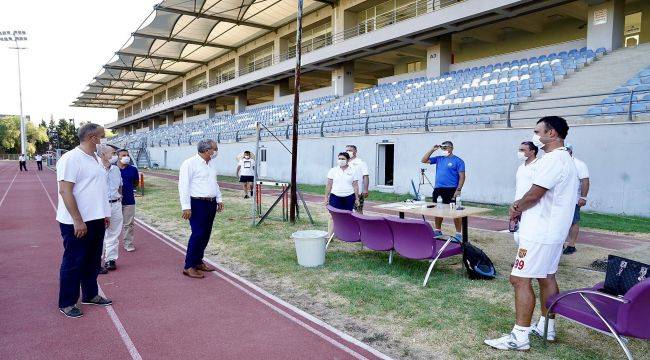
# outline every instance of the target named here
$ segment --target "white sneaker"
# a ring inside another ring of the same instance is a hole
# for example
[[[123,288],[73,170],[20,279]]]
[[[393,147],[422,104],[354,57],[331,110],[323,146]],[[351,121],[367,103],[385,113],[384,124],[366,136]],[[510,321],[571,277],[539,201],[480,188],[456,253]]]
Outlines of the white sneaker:
[[[526,351],[530,349],[530,345],[528,341],[524,342],[519,342],[513,333],[511,333],[496,339],[490,339],[484,340],[485,344],[499,350],[509,350]]]
[[[531,327],[531,331],[530,333],[543,339],[543,335],[544,331],[543,327],[539,328],[536,324],[535,326]],[[553,331],[549,330],[547,334],[547,341],[552,342],[556,341],[555,340],[556,334],[554,330]]]

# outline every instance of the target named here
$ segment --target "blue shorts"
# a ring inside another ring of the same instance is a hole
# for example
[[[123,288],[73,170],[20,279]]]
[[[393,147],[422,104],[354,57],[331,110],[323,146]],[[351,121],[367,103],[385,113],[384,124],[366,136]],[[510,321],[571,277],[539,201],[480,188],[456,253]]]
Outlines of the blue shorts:
[[[572,225],[578,224],[580,220],[580,206],[576,204],[574,214],[572,222]]]
[[[355,201],[355,193],[345,197],[340,197],[330,193],[329,200],[329,205],[337,209],[344,210],[352,211],[354,207]]]

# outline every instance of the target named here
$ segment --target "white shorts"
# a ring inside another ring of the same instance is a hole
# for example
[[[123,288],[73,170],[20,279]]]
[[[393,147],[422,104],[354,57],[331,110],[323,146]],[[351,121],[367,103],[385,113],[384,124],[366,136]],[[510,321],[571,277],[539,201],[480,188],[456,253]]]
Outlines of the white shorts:
[[[524,278],[544,278],[557,272],[558,266],[563,250],[563,244],[544,244],[528,241],[520,238],[515,262],[512,270],[511,275]]]

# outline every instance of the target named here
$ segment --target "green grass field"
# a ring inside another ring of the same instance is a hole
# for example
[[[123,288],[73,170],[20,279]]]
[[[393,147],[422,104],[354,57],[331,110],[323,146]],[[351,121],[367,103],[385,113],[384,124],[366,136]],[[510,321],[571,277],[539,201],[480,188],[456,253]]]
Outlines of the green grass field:
[[[317,222],[314,227],[302,220],[295,225],[270,220],[257,228],[251,228],[249,215],[250,203],[243,199],[238,192],[223,190],[225,211],[217,216],[207,253],[215,260],[273,293],[395,358],[422,359],[441,358],[490,359],[589,359],[620,358],[620,351],[614,339],[562,320],[558,322],[559,341],[544,348],[540,339],[533,339],[531,352],[514,354],[488,349],[482,342],[484,338],[497,336],[512,329],[514,316],[513,297],[507,275],[516,249],[509,234],[476,231],[471,234],[474,243],[485,250],[495,263],[501,275],[494,281],[472,281],[466,278],[459,259],[445,259],[437,263],[427,288],[420,286],[429,263],[404,259],[396,256],[392,265],[388,265],[387,254],[360,249],[359,244],[343,244],[334,240],[328,252],[325,266],[311,269],[298,267],[290,234],[296,230],[311,228],[326,229],[326,217],[324,207],[312,205],[310,209]],[[137,216],[185,244],[189,235],[189,224],[181,219],[175,182],[149,176],[144,197],[139,199]],[[563,289],[591,285],[603,279],[604,274],[580,269],[595,259],[607,255],[605,250],[585,245],[575,256],[563,260],[558,273],[559,282]],[[650,352],[648,342],[631,341],[631,349],[639,359]],[[650,245],[642,249],[636,249],[634,257],[650,258]]]
[[[581,214],[581,227],[623,233],[637,233],[650,234],[650,218],[646,218],[637,216],[619,215],[614,215],[583,211]],[[408,194],[400,194],[388,193],[377,191],[371,191],[369,195],[369,201],[384,202],[397,202],[413,198]],[[502,205],[489,204],[469,202],[465,202],[466,205],[476,206],[493,209],[487,216],[502,218],[508,217],[508,206]],[[325,190],[325,186],[319,185],[299,184],[299,189],[305,193],[320,194],[324,194]],[[220,181],[231,182],[238,182],[237,178],[229,176],[219,176]],[[177,174],[176,170],[159,170],[157,171],[171,174]]]

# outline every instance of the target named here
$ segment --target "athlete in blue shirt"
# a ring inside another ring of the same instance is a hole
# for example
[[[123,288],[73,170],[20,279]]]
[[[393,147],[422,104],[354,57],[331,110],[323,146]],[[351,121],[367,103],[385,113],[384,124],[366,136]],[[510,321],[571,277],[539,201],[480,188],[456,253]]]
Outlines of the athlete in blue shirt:
[[[440,145],[436,145],[425,154],[422,159],[422,163],[436,165],[436,171],[435,184],[433,194],[433,202],[440,196],[444,204],[448,204],[457,197],[460,196],[465,180],[465,163],[461,158],[453,154],[453,143],[449,141],[445,141]],[[434,234],[437,236],[442,235],[441,227],[443,218],[436,217]],[[461,219],[457,217],[454,221],[456,229],[456,237],[460,240],[462,239],[461,230]],[[436,156],[432,156],[433,153],[440,149],[443,154]]]

